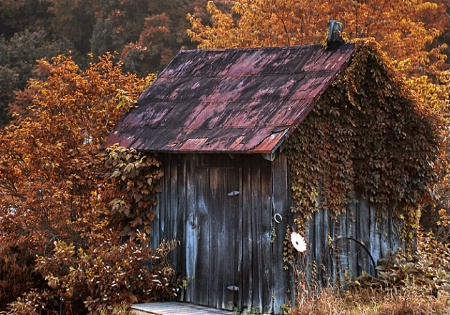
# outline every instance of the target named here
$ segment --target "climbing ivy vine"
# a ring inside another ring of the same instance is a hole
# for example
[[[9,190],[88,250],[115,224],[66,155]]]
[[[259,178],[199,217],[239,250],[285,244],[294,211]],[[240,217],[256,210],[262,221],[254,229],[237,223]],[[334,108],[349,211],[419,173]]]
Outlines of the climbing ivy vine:
[[[107,176],[112,183],[117,187],[121,194],[111,201],[111,214],[117,224],[122,236],[134,239],[139,232],[142,231],[149,234],[151,230],[151,226],[156,214],[157,198],[157,194],[160,190],[159,182],[163,175],[163,171],[159,160],[154,155],[132,149],[127,149],[116,144],[106,149],[106,156],[105,163],[108,170]]]
[[[378,44],[370,40],[360,40],[355,42],[355,51],[350,64],[334,81],[321,98],[308,116],[286,143],[285,148],[292,171],[292,189],[295,206],[292,211],[299,214],[296,224],[301,227],[306,219],[319,209],[327,208],[334,217],[344,212],[349,204],[359,198],[365,198],[378,209],[380,214],[386,209],[392,209],[397,217],[403,218],[407,227],[414,228],[420,216],[419,206],[431,198],[431,187],[437,181],[435,169],[440,139],[438,138],[439,118],[420,111],[418,101],[406,88]]]

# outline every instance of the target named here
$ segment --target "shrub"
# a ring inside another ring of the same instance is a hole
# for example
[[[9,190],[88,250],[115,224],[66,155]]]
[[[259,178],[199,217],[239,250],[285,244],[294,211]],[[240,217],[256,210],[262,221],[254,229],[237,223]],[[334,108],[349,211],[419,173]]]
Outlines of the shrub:
[[[46,281],[46,287],[39,290],[33,290],[17,301],[11,304],[11,313],[16,315],[35,314],[102,314],[108,309],[111,313],[114,308],[138,302],[153,300],[170,300],[176,296],[176,288],[173,281],[174,273],[167,260],[167,255],[174,246],[176,242],[164,242],[157,248],[153,250],[148,245],[149,241],[144,234],[138,234],[138,242],[128,241],[122,244],[114,236],[105,238],[103,242],[87,249],[78,248],[63,241],[55,241],[53,255],[46,257],[38,257],[36,270]]]
[[[352,285],[374,288],[384,288],[385,290],[408,291],[414,290],[420,293],[437,296],[437,295],[445,292],[450,294],[450,249],[447,243],[438,242],[432,234],[419,232],[417,239],[417,248],[415,252],[411,253],[406,253],[402,251],[398,251],[384,259],[379,261],[378,272],[378,278],[373,278],[366,274],[356,279]]]

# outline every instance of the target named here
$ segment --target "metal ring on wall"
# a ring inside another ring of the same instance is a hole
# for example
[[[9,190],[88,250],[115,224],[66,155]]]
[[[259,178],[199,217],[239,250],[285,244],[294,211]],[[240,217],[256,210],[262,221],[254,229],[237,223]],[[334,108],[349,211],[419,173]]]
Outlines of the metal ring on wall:
[[[275,222],[279,224],[280,223],[281,223],[283,218],[282,218],[281,214],[277,213],[275,213],[273,217]]]

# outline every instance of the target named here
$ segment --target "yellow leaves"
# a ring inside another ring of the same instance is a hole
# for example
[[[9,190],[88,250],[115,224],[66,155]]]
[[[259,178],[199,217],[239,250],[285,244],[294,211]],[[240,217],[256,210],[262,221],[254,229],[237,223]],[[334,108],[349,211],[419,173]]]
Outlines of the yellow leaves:
[[[144,79],[144,83],[142,87],[142,91],[143,90],[152,84],[155,79],[157,78],[156,74],[152,73],[148,74]]]
[[[133,163],[129,163],[129,165],[128,163],[124,169],[124,173],[125,172],[129,173],[135,170],[134,164]]]
[[[423,3],[417,3],[417,5],[414,9],[417,11],[428,10],[433,10],[438,9],[438,5],[437,3],[429,2],[425,2]]]
[[[313,2],[285,0],[241,0],[235,2],[232,8],[233,13],[224,13],[217,9],[212,3],[208,3],[208,11],[214,24],[210,27],[202,25],[200,20],[188,15],[192,28],[188,33],[192,40],[199,42],[199,48],[274,46],[297,45],[316,42],[320,42],[325,35],[327,22],[316,18],[319,11],[326,16],[330,5],[325,1],[317,1]],[[240,16],[235,23],[233,19],[233,14]]]
[[[191,29],[187,30],[188,35],[194,41],[200,42],[199,48],[210,48],[233,47],[237,46],[236,38],[232,37],[235,24],[231,15],[224,13],[218,9],[212,1],[209,1],[207,5],[207,11],[211,16],[212,26],[204,25],[203,26],[201,18],[196,18],[192,15],[188,13],[187,18],[191,24]]]

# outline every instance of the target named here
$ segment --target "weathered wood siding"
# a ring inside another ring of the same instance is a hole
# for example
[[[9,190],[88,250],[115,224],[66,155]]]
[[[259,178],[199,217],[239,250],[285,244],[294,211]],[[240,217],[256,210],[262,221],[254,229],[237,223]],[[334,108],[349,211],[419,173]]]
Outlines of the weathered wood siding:
[[[230,310],[247,308],[253,312],[280,314],[282,305],[295,298],[290,290],[292,279],[283,262],[284,241],[287,228],[293,218],[290,212],[292,200],[287,159],[282,153],[272,162],[265,160],[259,155],[239,155],[232,157],[228,155],[160,155],[163,162],[165,175],[161,184],[162,188],[153,229],[153,246],[165,239],[177,239],[181,243],[172,254],[171,258],[178,273],[180,281],[186,285],[180,296],[180,300],[217,308]],[[373,268],[357,243],[343,239],[338,242],[338,237],[350,237],[362,242],[376,260],[385,255],[388,250],[397,246],[390,216],[385,216],[380,220],[375,220],[375,210],[363,201],[351,206],[337,221],[331,220],[326,210],[318,212],[308,223],[305,233],[310,249],[307,257],[309,278],[313,276],[325,283],[337,280],[346,273],[357,277],[363,270],[373,273]],[[337,240],[332,245],[340,259],[330,254],[330,240]],[[311,273],[313,262],[318,266],[316,275]],[[231,291],[229,287],[237,287],[239,291]]]

